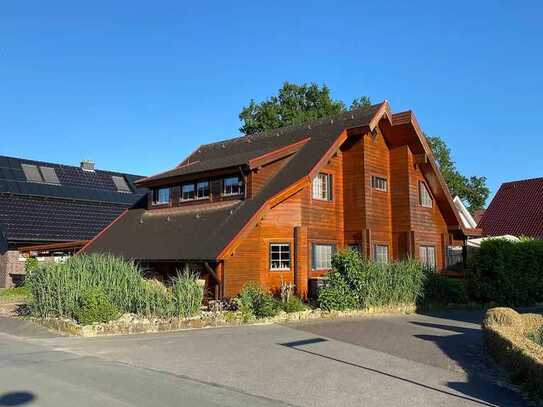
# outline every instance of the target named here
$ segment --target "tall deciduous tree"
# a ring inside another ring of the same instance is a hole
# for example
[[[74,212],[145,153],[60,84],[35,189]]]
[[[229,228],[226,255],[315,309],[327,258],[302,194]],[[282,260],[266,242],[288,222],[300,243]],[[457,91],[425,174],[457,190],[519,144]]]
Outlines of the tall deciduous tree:
[[[239,115],[239,117],[243,124],[240,130],[245,135],[293,124],[297,124],[336,114],[347,110],[346,105],[341,101],[332,99],[329,88],[325,85],[320,86],[315,83],[299,85],[285,82],[276,95],[260,103],[251,100],[248,106],[244,107]],[[367,95],[353,100],[350,109],[360,108],[372,105]]]
[[[486,177],[482,176],[472,176],[468,177],[461,174],[457,169],[454,161],[451,156],[451,151],[440,137],[430,137],[426,136],[435,158],[440,168],[442,174],[453,196],[459,196],[464,202],[468,204],[470,211],[472,211],[483,208],[489,195],[490,191],[486,184]]]
[[[259,103],[254,100],[244,107],[239,115],[242,125],[240,131],[245,134],[251,134],[292,124],[297,124],[336,114],[347,110],[346,104],[339,100],[332,99],[329,88],[325,85],[320,86],[316,83],[297,85],[286,81],[279,90],[277,94]],[[440,137],[427,137],[442,173],[453,196],[457,195],[468,204],[470,210],[475,210],[483,207],[490,191],[486,185],[486,178],[475,176],[467,177],[459,173],[451,156],[450,150]],[[372,106],[369,97],[363,96],[354,99],[348,110]]]

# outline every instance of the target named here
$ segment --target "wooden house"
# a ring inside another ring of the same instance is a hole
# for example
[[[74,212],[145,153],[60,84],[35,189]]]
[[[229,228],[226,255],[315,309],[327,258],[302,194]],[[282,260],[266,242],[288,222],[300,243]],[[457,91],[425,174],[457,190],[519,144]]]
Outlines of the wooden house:
[[[448,267],[448,248],[463,245],[468,236],[479,235],[478,230],[465,228],[414,114],[409,111],[393,114],[386,101],[369,108],[351,111],[305,124],[292,126],[200,146],[175,168],[137,181],[137,185],[151,189],[146,203],[126,211],[82,249],[83,253],[108,252],[135,260],[164,274],[170,274],[189,265],[205,275],[209,290],[218,298],[235,296],[246,282],[254,280],[273,291],[283,281],[293,282],[300,296],[307,296],[309,281],[323,276],[330,269],[333,252],[343,249],[359,250],[362,254],[381,263],[411,256],[440,271]]]

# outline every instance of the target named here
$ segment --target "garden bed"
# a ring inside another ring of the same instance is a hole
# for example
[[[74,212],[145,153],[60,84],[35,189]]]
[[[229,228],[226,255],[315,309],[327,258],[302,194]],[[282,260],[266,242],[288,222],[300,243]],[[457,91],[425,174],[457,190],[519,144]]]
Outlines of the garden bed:
[[[275,317],[246,320],[240,312],[227,311],[215,312],[204,312],[200,316],[186,319],[178,318],[146,318],[131,314],[125,314],[119,319],[105,323],[97,323],[89,325],[82,325],[70,319],[52,318],[34,318],[33,320],[51,330],[64,334],[76,336],[91,337],[113,335],[122,335],[148,333],[171,332],[196,329],[280,323],[292,321],[336,319],[343,319],[356,318],[376,314],[411,313],[416,312],[416,306],[412,305],[402,306],[373,307],[362,310],[336,311],[326,311],[319,309],[309,309],[304,311],[288,313],[282,312]]]

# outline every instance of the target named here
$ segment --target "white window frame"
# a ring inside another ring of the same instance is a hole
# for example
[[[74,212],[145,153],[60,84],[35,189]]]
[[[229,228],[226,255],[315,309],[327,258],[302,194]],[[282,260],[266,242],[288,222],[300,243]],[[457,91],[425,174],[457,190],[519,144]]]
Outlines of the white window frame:
[[[152,201],[153,205],[161,205],[168,204],[170,203],[171,195],[170,189],[171,188],[168,187],[164,188],[157,188],[153,189],[152,194]],[[161,199],[161,191],[167,191],[167,200],[163,201]]]
[[[205,180],[204,181],[200,181],[196,183],[196,190],[195,195],[196,199],[200,200],[209,199],[210,195],[210,185],[209,181]],[[204,196],[203,193],[200,197],[200,191],[207,191],[207,192]],[[201,187],[202,185],[206,185],[205,187]]]
[[[389,262],[389,246],[386,244],[374,244],[373,247],[373,260],[375,263],[386,264]]]
[[[419,262],[424,266],[430,268],[434,270],[437,268],[437,262],[436,247],[433,245],[419,245]],[[432,259],[430,259],[430,253],[434,254]]]
[[[433,206],[433,198],[426,183],[422,181],[419,181],[419,201],[421,206],[427,208],[432,208]]]
[[[184,202],[189,201],[195,200],[196,198],[196,187],[194,183],[186,183],[181,185],[180,192],[180,200]],[[192,188],[192,190],[191,191],[187,191],[187,194],[190,194],[192,191],[192,197],[189,197],[185,198],[185,193],[184,189],[187,188]]]
[[[336,245],[331,243],[312,243],[311,266],[312,270],[330,270],[332,267],[332,258],[336,250]]]
[[[244,193],[244,189],[243,180],[240,176],[234,176],[232,177],[227,177],[223,179],[223,187],[222,196],[236,196],[241,195]],[[227,185],[227,181],[229,180],[233,180],[233,179],[237,180],[236,184],[233,184]],[[234,190],[235,187],[237,187],[237,191]],[[228,188],[230,188],[229,192]]]
[[[378,191],[385,192],[387,192],[388,188],[388,182],[387,178],[381,176],[377,176],[373,175],[371,180],[372,184],[372,188]]]
[[[269,271],[291,271],[291,262],[292,256],[291,252],[290,243],[274,243],[269,244]],[[279,255],[277,259],[273,259],[274,255],[275,254]],[[289,264],[285,267],[284,263]]]
[[[313,178],[312,185],[312,198],[318,200],[328,201],[332,201],[333,192],[332,194],[333,187],[332,182],[332,174],[320,172]]]

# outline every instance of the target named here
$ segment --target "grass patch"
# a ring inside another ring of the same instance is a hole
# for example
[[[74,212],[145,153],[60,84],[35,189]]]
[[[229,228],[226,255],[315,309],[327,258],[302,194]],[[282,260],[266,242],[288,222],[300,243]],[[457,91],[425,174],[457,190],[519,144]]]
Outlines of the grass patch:
[[[12,301],[16,300],[27,301],[30,299],[31,295],[30,289],[26,285],[21,287],[5,288],[0,288],[0,301]]]

